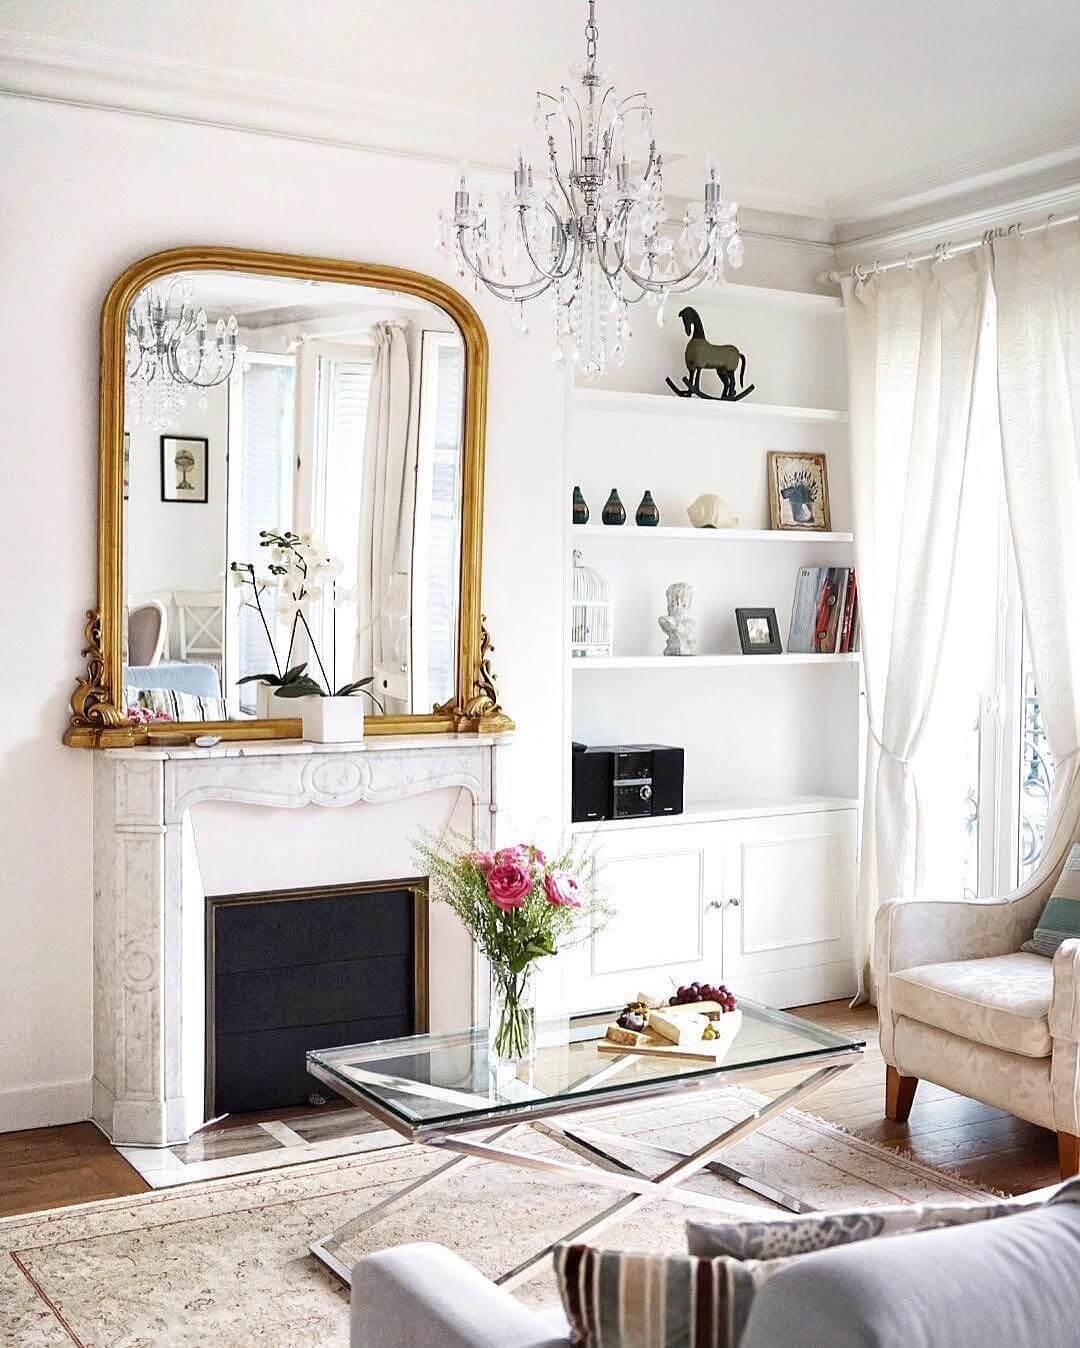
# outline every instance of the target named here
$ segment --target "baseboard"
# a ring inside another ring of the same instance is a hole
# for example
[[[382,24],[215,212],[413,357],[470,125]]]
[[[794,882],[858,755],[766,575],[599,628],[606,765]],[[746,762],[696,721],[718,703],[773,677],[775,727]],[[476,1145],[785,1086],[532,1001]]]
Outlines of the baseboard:
[[[9,1090],[0,1092],[0,1133],[85,1121],[91,1116],[91,1081],[82,1080]]]

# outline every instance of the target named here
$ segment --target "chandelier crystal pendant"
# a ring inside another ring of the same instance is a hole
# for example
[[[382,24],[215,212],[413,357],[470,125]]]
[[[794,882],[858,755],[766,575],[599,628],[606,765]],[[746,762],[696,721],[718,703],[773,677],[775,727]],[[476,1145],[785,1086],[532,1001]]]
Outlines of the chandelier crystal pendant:
[[[723,282],[726,264],[737,269],[744,259],[735,202],[725,201],[713,162],[706,162],[703,201],[689,204],[676,240],[661,230],[668,218],[664,200],[663,159],[653,135],[653,110],[644,91],[620,100],[608,71],[598,71],[595,0],[588,0],[585,63],[570,67],[581,93],[563,85],[559,96],[538,92],[534,123],[545,138],[549,165],[546,179],[537,180],[523,150],[517,152],[511,191],[499,195],[492,209],[473,190],[467,168],[459,168],[452,209],[439,211],[437,247],[453,259],[458,273],[515,305],[512,326],[523,335],[528,329],[525,304],[551,291],[556,338],[553,361],[574,364],[589,381],[600,376],[608,360],[621,365],[630,331],[630,307],[644,300],[656,309],[656,322],[662,326],[668,296]],[[635,175],[634,146],[641,150]]]
[[[125,338],[126,375],[129,393],[128,420],[133,426],[145,421],[162,430],[171,425],[186,402],[188,390],[198,390],[198,406],[206,406],[205,391],[226,382],[236,368],[244,368],[248,349],[238,340],[239,326],[235,315],[217,319],[212,332],[205,309],[195,310],[191,302],[193,291],[192,282],[173,277],[167,285],[146,287],[134,300],[127,314]]]

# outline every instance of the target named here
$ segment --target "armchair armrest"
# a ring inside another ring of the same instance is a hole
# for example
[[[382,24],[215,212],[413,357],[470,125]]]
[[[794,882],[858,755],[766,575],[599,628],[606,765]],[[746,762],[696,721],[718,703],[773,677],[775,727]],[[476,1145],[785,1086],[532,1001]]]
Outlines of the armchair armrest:
[[[947,961],[983,958],[1015,952],[1026,937],[1026,914],[1021,905],[1009,901],[935,900],[890,900],[879,907],[875,923],[875,972],[879,983],[891,973],[906,968]]]
[[[470,1264],[441,1245],[422,1243],[388,1249],[360,1258],[353,1271],[351,1305],[351,1348],[473,1348],[569,1348],[565,1317],[530,1310],[494,1284]]]
[[[1070,939],[1062,942],[1054,956],[1053,963],[1053,989],[1049,1018],[1050,1032],[1055,1041],[1061,1040],[1080,1044],[1080,939]]]
[[[876,915],[873,965],[876,1001],[879,1015],[880,1043],[883,1056],[890,1066],[901,1068],[894,1053],[894,1022],[889,999],[889,976],[896,971],[928,964],[982,958],[1016,952],[1029,933],[1028,902],[1005,899],[992,901],[946,900],[891,900],[881,904]]]

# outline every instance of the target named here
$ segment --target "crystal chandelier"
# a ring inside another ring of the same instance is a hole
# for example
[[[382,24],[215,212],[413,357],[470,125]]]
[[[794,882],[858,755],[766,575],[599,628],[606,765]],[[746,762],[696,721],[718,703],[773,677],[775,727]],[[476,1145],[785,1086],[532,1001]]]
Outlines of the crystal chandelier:
[[[191,301],[193,291],[192,282],[173,277],[166,285],[145,287],[128,309],[126,324],[126,374],[129,392],[128,421],[135,426],[145,420],[161,430],[170,425],[185,404],[188,390],[197,389],[199,407],[206,406],[205,391],[227,382],[236,367],[243,368],[248,350],[238,340],[239,325],[234,314],[217,320],[212,334],[205,309],[194,310]]]
[[[454,260],[458,274],[515,305],[512,324],[519,333],[527,332],[525,304],[550,290],[556,334],[553,361],[574,364],[590,381],[602,373],[608,360],[621,365],[630,328],[630,306],[646,300],[662,327],[667,297],[724,280],[725,263],[737,269],[744,259],[735,203],[724,200],[712,160],[706,162],[703,201],[688,205],[676,240],[660,230],[668,218],[664,203],[663,160],[653,137],[652,110],[645,92],[620,99],[607,72],[598,71],[595,0],[588,0],[585,63],[571,66],[571,75],[580,85],[579,95],[563,85],[559,97],[538,92],[534,123],[545,138],[549,165],[547,179],[536,180],[525,153],[517,152],[512,190],[499,196],[492,211],[472,189],[467,169],[459,169],[452,208],[438,212],[438,247]],[[632,146],[641,143],[640,175],[636,175]],[[560,141],[567,154],[566,168],[559,164]]]

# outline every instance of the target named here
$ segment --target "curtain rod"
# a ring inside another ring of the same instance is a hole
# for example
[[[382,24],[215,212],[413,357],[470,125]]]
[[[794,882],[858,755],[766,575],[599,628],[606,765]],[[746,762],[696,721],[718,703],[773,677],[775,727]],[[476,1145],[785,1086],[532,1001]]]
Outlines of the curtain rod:
[[[923,262],[944,259],[986,246],[994,239],[1014,235],[1021,237],[1044,232],[1050,229],[1080,221],[1080,210],[1064,215],[1049,215],[1042,223],[1027,225],[1017,222],[1005,228],[999,227],[987,230],[981,237],[958,243],[946,242],[938,245],[931,251],[886,262],[875,259],[871,265],[858,264],[846,269],[829,271],[822,279],[837,285],[843,278],[850,277],[862,282],[872,276],[903,267],[912,267]]]

